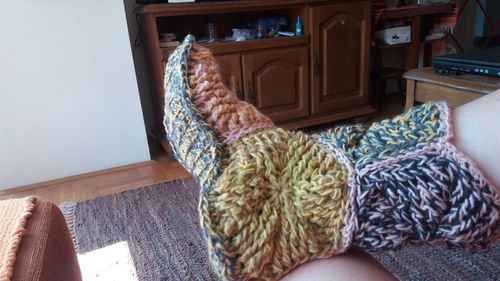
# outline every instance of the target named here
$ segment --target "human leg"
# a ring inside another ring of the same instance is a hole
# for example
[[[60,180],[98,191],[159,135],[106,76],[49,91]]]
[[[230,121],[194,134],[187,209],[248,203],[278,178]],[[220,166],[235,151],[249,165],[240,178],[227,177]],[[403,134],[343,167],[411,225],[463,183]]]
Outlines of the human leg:
[[[171,57],[166,74],[166,130],[176,155],[183,165],[199,180],[202,187],[200,198],[200,216],[214,270],[225,279],[259,279],[276,280],[297,266],[313,259],[326,258],[343,253],[352,246],[359,246],[367,250],[398,249],[410,243],[445,243],[452,247],[462,247],[472,250],[485,249],[498,234],[498,200],[491,192],[488,184],[450,142],[451,132],[448,108],[443,103],[428,103],[394,119],[374,124],[369,129],[358,126],[342,126],[315,136],[281,129],[276,127],[252,106],[238,100],[222,84],[211,56],[207,50],[194,47],[188,39]]]
[[[361,249],[355,248],[343,254],[337,255],[327,259],[315,260],[307,263],[295,269],[281,279],[283,281],[300,281],[304,280],[315,281],[394,281],[398,280],[386,269],[372,257]]]
[[[454,112],[455,140],[456,146],[476,163],[487,178],[493,182],[493,186],[500,187],[500,89],[477,100],[457,108]]]
[[[500,133],[500,89],[482,98],[455,109],[452,116],[455,136],[454,143],[458,148],[475,162],[486,176],[493,182],[493,186],[500,186]],[[392,280],[396,280],[383,266],[360,249],[355,249],[344,254],[323,260],[315,260],[299,267],[283,278],[284,281],[303,280]]]

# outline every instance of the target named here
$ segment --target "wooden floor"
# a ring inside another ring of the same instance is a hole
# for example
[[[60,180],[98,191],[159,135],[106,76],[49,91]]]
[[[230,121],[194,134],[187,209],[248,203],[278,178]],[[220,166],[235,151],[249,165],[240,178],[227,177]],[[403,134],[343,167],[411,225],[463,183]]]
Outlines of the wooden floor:
[[[135,189],[153,184],[182,178],[189,177],[189,173],[184,169],[175,161],[165,154],[163,154],[150,161],[76,176],[7,190],[0,191],[0,200],[34,195],[51,202],[58,204],[65,201],[79,201],[98,197],[133,189]]]
[[[80,175],[22,187],[6,190],[0,190],[0,200],[34,195],[51,202],[58,204],[65,201],[79,201],[135,189],[157,183],[183,178],[190,177],[189,173],[185,170],[172,158],[164,153],[159,153],[156,150],[154,160],[136,164]],[[372,120],[378,120],[382,118],[389,118],[403,111],[403,106],[399,104],[395,98],[390,98],[383,111],[377,114]]]

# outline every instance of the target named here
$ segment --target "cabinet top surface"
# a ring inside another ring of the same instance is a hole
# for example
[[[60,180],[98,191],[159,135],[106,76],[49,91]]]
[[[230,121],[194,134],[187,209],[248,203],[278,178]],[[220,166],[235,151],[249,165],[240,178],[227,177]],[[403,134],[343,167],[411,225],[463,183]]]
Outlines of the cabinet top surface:
[[[470,74],[454,75],[449,75],[445,76],[436,74],[434,67],[429,67],[425,68],[413,69],[404,74],[404,78],[412,80],[447,86],[453,88],[464,89],[479,92],[487,93],[500,88],[500,78]]]
[[[442,4],[418,5],[414,5],[402,6],[397,8],[391,9],[383,9],[379,11],[378,18],[379,20],[386,19],[391,19],[395,18],[408,17],[428,15],[444,13],[453,13],[456,8],[456,4],[451,2],[450,3]]]
[[[144,5],[136,8],[135,13],[140,14],[179,14],[183,12],[204,11],[215,11],[226,12],[248,9],[282,7],[294,5],[315,3],[324,2],[332,3],[339,2],[365,2],[368,0],[354,0],[350,1],[342,0],[335,1],[315,0],[231,0],[229,1],[197,2],[193,3],[165,3]]]

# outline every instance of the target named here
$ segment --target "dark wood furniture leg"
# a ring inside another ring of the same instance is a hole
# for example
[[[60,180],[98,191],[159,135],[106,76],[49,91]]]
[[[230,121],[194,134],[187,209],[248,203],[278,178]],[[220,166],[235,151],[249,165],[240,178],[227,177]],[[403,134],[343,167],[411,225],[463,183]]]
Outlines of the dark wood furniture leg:
[[[398,94],[400,99],[401,105],[405,105],[405,95],[402,83],[402,77],[401,77],[397,79],[396,80],[398,90]]]
[[[406,101],[405,111],[409,110],[410,109],[414,106],[415,98],[415,87],[416,85],[415,80],[412,80],[408,79],[407,82]]]
[[[421,16],[415,16],[413,17],[412,18],[412,29],[410,49],[409,61],[408,68],[410,69],[417,68],[419,59],[420,49],[421,24],[422,18]]]
[[[154,108],[153,107],[156,123],[154,126],[154,134],[165,150],[170,151],[170,147],[165,137],[165,133],[163,125],[160,120],[163,120],[163,108],[164,104],[163,91],[163,75],[164,71],[163,67],[162,56],[158,38],[159,38],[156,22],[156,18],[154,14],[141,14],[141,24],[142,26],[145,50],[148,55],[146,56],[147,60],[146,62],[150,70],[149,77]]]

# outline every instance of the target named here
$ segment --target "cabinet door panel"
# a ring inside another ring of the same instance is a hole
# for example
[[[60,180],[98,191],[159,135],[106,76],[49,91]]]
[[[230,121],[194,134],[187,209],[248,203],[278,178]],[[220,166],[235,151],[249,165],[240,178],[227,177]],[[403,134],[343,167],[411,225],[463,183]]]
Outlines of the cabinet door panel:
[[[312,52],[313,60],[312,71],[313,75],[312,86],[312,107],[313,113],[319,113],[333,111],[358,105],[367,105],[368,99],[369,45],[370,41],[369,2],[352,3],[318,6],[311,8],[311,15]]]
[[[239,99],[243,100],[244,98],[243,93],[241,71],[241,66],[240,55],[222,55],[220,56],[215,56],[215,58],[220,67],[222,79],[223,79],[226,86],[236,94]]]
[[[293,47],[284,49],[268,50],[252,53],[242,55],[243,75],[245,83],[245,99],[256,106],[260,110],[275,122],[279,122],[293,119],[309,115],[308,105],[309,97],[308,51],[307,47]]]

